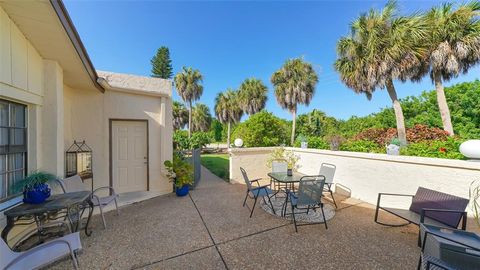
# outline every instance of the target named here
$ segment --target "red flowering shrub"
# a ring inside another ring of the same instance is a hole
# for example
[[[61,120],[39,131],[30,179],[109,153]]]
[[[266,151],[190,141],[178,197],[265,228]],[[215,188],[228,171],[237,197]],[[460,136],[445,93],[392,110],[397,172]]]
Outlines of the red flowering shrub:
[[[445,141],[448,137],[448,132],[445,131],[439,128],[434,127],[432,128],[425,125],[418,124],[411,128],[407,128],[406,132],[407,138],[408,143],[414,143],[426,141]],[[388,144],[393,138],[397,137],[397,132],[396,128],[371,128],[363,131],[356,135],[353,139],[356,140],[367,140],[372,141],[381,146]]]

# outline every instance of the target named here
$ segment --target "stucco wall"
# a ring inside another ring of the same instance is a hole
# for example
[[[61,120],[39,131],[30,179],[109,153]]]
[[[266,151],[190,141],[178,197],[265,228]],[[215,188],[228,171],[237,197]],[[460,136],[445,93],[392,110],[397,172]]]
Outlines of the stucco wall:
[[[335,178],[337,191],[349,193],[353,197],[372,204],[376,204],[377,197],[379,192],[414,194],[416,190],[420,186],[463,197],[468,198],[470,183],[476,179],[480,179],[480,163],[464,161],[402,156],[390,156],[382,154],[359,153],[310,149],[286,148],[294,151],[299,157],[299,172],[307,174],[318,174],[322,162],[335,164],[337,168]],[[232,149],[230,153],[231,181],[242,183],[239,167],[244,167],[252,178],[265,177],[269,169],[265,165],[272,148],[258,148]],[[392,206],[403,207],[409,205],[409,201],[403,200],[389,200],[384,201]]]
[[[110,181],[109,170],[109,119],[117,119],[148,120],[149,138],[149,170],[150,190],[166,193],[171,192],[171,186],[163,172],[163,160],[171,159],[172,153],[171,133],[168,124],[171,120],[165,125],[165,118],[167,113],[171,114],[171,100],[165,98],[139,95],[113,91],[107,91],[103,94],[97,91],[79,90],[65,86],[65,122],[64,126],[65,134],[65,149],[71,145],[74,140],[86,142],[93,149],[93,161],[94,187],[108,186]],[[163,108],[167,108],[165,113],[161,113]]]

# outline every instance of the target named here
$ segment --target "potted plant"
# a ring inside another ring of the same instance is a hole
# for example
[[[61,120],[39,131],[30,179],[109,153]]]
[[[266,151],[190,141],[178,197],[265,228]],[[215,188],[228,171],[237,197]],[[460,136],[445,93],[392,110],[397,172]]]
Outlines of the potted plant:
[[[56,179],[56,176],[46,172],[38,171],[30,174],[16,184],[16,190],[20,190],[23,191],[23,202],[31,204],[39,204],[44,202],[51,194],[51,189],[49,188],[47,183]]]
[[[388,155],[399,155],[400,153],[401,142],[400,141],[398,138],[394,137],[390,142],[391,143],[387,146],[386,147],[386,151]]]
[[[301,148],[304,149],[308,148],[308,141],[306,137],[304,135],[300,134],[297,138],[300,143]]]
[[[282,159],[286,161],[287,163],[287,175],[291,176],[293,174],[293,170],[299,169],[297,163],[299,159],[300,158],[296,155],[295,155],[293,151],[286,150],[284,147],[279,147],[272,151],[270,157],[267,161],[267,166],[271,168],[273,160],[277,160]]]
[[[167,160],[164,163],[167,172],[167,176],[170,180],[170,181],[174,183],[175,191],[176,195],[180,197],[187,195],[189,191],[189,187],[193,184],[193,168],[191,164],[185,159],[181,153],[177,152],[173,154],[173,161]]]

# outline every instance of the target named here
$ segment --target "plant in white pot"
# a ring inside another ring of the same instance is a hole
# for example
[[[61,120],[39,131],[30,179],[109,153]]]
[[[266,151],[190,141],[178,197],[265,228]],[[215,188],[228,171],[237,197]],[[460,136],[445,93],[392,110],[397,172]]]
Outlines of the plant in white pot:
[[[388,155],[398,155],[400,154],[401,142],[398,138],[394,137],[396,138],[392,138],[389,145],[386,146],[386,151]]]
[[[293,151],[287,150],[283,147],[279,147],[272,151],[272,152],[269,159],[267,161],[267,165],[270,169],[272,167],[272,163],[274,160],[278,160],[283,159],[287,164],[287,175],[292,175],[293,171],[297,171],[298,167],[299,167],[297,163],[299,159],[299,156],[295,155]]]

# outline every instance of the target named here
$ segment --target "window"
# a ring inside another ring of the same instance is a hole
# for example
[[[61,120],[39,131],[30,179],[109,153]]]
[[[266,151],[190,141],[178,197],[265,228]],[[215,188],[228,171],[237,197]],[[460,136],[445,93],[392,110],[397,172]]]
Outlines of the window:
[[[19,104],[3,100],[0,100],[0,202],[7,200],[17,195],[14,189],[14,184],[25,177],[27,164],[27,122],[26,115],[27,113],[26,106]]]

